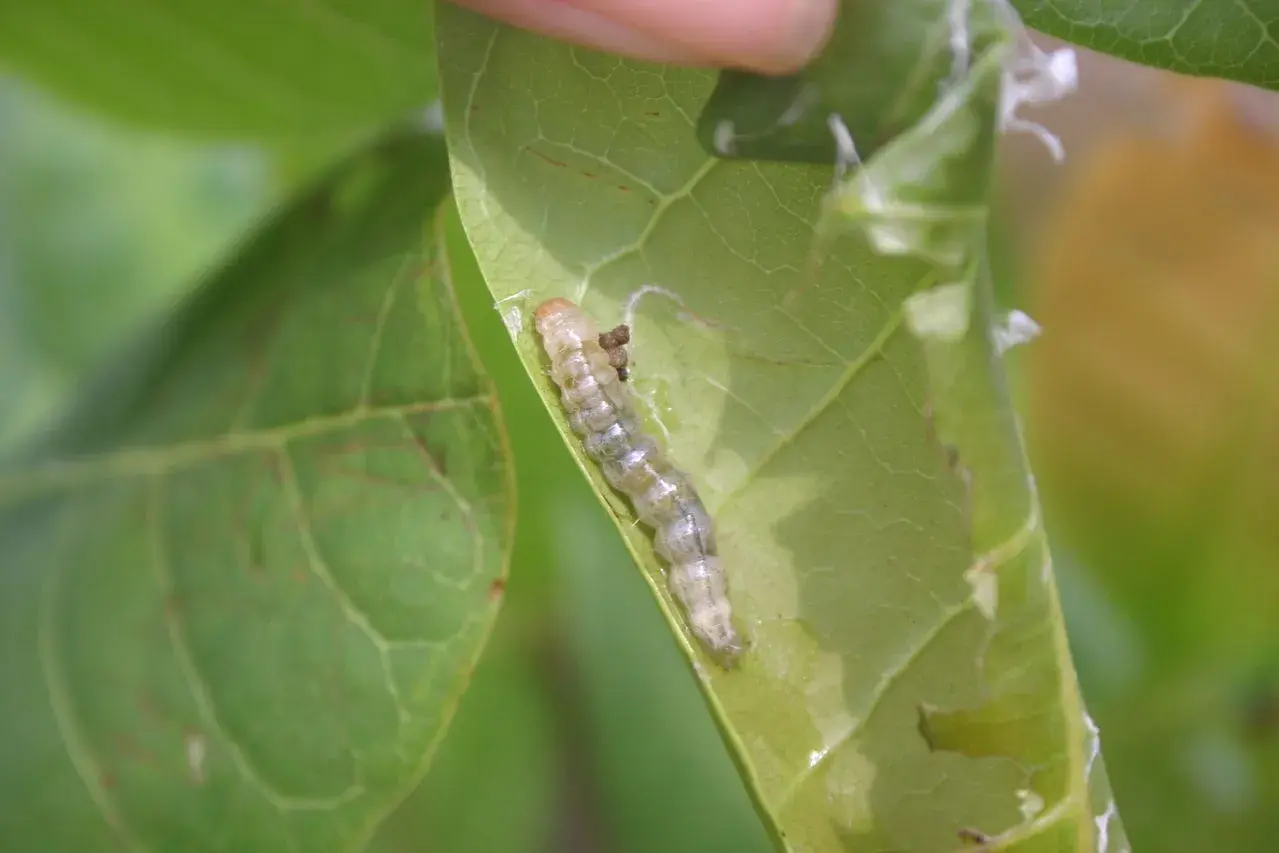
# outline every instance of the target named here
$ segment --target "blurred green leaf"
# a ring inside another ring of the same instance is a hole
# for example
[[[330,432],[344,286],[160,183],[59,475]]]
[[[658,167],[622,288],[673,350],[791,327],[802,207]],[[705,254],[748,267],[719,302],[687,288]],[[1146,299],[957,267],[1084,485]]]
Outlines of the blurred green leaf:
[[[830,196],[831,168],[711,159],[698,144],[694,123],[715,82],[711,73],[641,65],[556,44],[444,5],[439,9],[443,90],[459,207],[489,285],[502,302],[523,360],[566,437],[571,437],[526,318],[539,299],[569,295],[609,327],[645,284],[668,289],[643,296],[632,318],[633,387],[654,430],[667,429],[671,455],[691,474],[717,523],[735,611],[752,644],[740,671],[722,672],[693,644],[671,599],[648,536],[572,440],[577,460],[609,507],[698,677],[757,803],[790,849],[820,851],[863,849],[953,850],[970,830],[994,837],[994,849],[1092,849],[1124,843],[1099,756],[1078,698],[1035,502],[999,363],[988,340],[989,286],[981,261],[985,201],[999,89],[999,55],[981,54],[962,87],[931,80],[937,101],[912,103],[908,129],[849,179],[884,190],[885,209],[870,209],[866,191]],[[967,293],[960,334],[922,346],[903,327],[910,298],[943,281]],[[929,33],[883,33],[899,50],[875,77],[878,86],[926,90],[909,74]],[[824,210],[827,226],[858,224],[820,264],[813,264],[815,227]],[[566,550],[586,549],[586,528],[576,523],[561,531]],[[921,715],[949,724],[949,733],[932,744],[920,729]]]
[[[7,802],[0,831],[10,845],[41,851],[137,849],[346,850],[364,838],[424,772],[488,635],[506,573],[512,496],[505,440],[493,396],[457,316],[453,288],[479,285],[451,280],[448,258],[430,224],[449,187],[441,143],[402,133],[353,158],[300,198],[150,339],[99,375],[66,422],[33,454],[10,463],[0,479],[3,556],[0,670],[5,673],[0,788]]]
[[[201,135],[278,137],[342,133],[373,126],[424,107],[436,96],[432,3],[418,0],[372,0],[362,3],[316,0],[285,2],[160,3],[144,0],[17,0],[0,5],[0,61],[64,96],[92,108],[140,124]]]
[[[78,379],[143,320],[170,303],[265,210],[270,199],[268,162],[264,152],[245,146],[200,146],[111,126],[74,113],[17,80],[0,78],[0,350],[0,382],[7,395],[0,413],[0,443],[13,441],[44,421]]]
[[[589,722],[579,740],[597,777],[594,791],[604,839],[617,853],[716,853],[765,853],[773,849],[729,756],[725,753],[707,708],[686,668],[680,666],[680,651],[616,535],[615,528],[579,480],[563,487],[555,533],[563,544],[564,618],[580,671],[583,712]],[[566,453],[554,454],[562,469],[571,464]]]
[[[1115,550],[1129,559],[1123,568],[1106,562],[1103,571],[1087,571],[1076,565],[1062,572],[1063,593],[1081,678],[1103,736],[1115,787],[1123,804],[1125,824],[1137,848],[1182,853],[1213,849],[1260,853],[1272,850],[1279,823],[1273,804],[1279,799],[1279,716],[1279,671],[1275,643],[1225,653],[1213,648],[1221,635],[1229,636],[1242,608],[1223,610],[1214,602],[1169,613],[1161,618],[1115,605],[1111,577],[1125,571],[1158,571],[1170,565],[1132,546]],[[1206,633],[1202,647],[1169,659],[1156,638],[1172,623],[1197,616]],[[1241,600],[1256,595],[1256,586],[1230,577],[1230,567],[1213,569],[1224,594],[1232,590]],[[1261,565],[1273,571],[1273,560]]]
[[[1186,74],[1220,77],[1272,88],[1279,86],[1279,45],[1274,32],[1275,5],[1267,0],[1196,0],[1192,2],[1171,3],[1152,0],[1010,0],[1029,27],[1077,44],[1125,59]]]

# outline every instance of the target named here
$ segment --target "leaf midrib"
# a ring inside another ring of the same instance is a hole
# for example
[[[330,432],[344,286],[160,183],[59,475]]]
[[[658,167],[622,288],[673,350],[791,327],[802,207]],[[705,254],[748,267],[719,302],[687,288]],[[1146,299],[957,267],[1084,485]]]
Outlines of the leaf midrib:
[[[197,439],[165,445],[131,447],[80,458],[58,458],[19,468],[0,478],[0,508],[53,492],[63,491],[118,477],[161,475],[220,457],[267,449],[283,449],[289,442],[351,428],[379,418],[397,418],[426,413],[450,411],[477,405],[492,407],[496,400],[490,393],[472,396],[380,407],[359,407],[340,414],[316,416],[285,425],[255,430],[230,432],[210,439]]]

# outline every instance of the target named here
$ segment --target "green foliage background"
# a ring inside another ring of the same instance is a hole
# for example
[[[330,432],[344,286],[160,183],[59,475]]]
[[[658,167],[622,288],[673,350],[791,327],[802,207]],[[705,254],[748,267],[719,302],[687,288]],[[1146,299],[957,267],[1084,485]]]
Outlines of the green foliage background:
[[[511,562],[509,586],[473,590],[477,627],[464,644],[447,697],[430,699],[432,724],[416,735],[431,741],[457,713],[420,784],[395,808],[418,775],[405,761],[366,810],[290,830],[319,840],[307,850],[366,843],[370,850],[450,849],[769,850],[770,842],[682,657],[682,652],[603,508],[581,476],[508,342],[452,204],[422,187],[440,143],[420,138],[386,161],[387,128],[418,123],[436,94],[435,25],[424,4],[390,0],[353,9],[340,3],[280,4],[269,22],[250,9],[98,3],[13,3],[0,10],[0,60],[9,68],[0,95],[0,435],[10,451],[43,434],[86,378],[124,370],[141,342],[215,270],[246,294],[284,277],[317,275],[306,256],[321,253],[322,228],[304,223],[291,242],[252,237],[284,203],[306,206],[303,194],[349,154],[330,186],[332,208],[345,215],[401,204],[403,247],[360,273],[371,286],[399,280],[417,293],[432,292],[424,280],[450,284],[467,331],[497,391],[518,481],[519,523],[512,541],[487,533]],[[1165,3],[1023,3],[1030,24],[1128,58],[1268,85],[1279,78],[1261,3],[1196,3],[1172,14]],[[23,849],[112,849],[101,829],[56,823],[77,783],[24,778],[11,772],[2,779],[14,808],[0,822],[0,838],[25,839]],[[1068,566],[1068,616],[1085,687],[1101,682],[1109,654],[1106,624],[1142,632],[1142,621],[1116,615],[1083,566]],[[5,599],[21,607],[28,580],[12,569],[56,538],[26,513],[5,527]],[[1137,849],[1146,837],[1176,838],[1165,823],[1215,820],[1219,807],[1206,798],[1126,820]],[[129,395],[109,378],[95,380],[85,447],[110,448],[129,437],[93,421]],[[1139,728],[1141,703],[1166,700],[1120,690],[1093,710],[1107,737]],[[0,765],[20,769],[19,757],[36,713],[6,694]],[[127,600],[124,579],[114,575],[83,586],[81,612],[90,620]],[[81,635],[97,655],[134,655],[150,641],[118,625]],[[227,818],[192,799],[183,825],[160,827],[157,838],[217,839],[200,822]],[[387,388],[414,387],[422,356],[408,344]],[[195,348],[191,371],[220,364],[229,377],[237,369],[230,350]],[[1159,802],[1170,781],[1130,775],[1133,801]],[[33,637],[11,607],[0,636],[11,649]],[[283,377],[258,399],[286,409],[292,383]],[[278,828],[255,833],[249,821],[244,849],[271,849]],[[484,645],[493,594],[505,600],[492,639]],[[93,579],[92,537],[81,542],[83,577]],[[314,386],[297,423],[323,414]],[[325,340],[298,343],[301,362],[314,360]],[[290,711],[303,722],[314,709],[299,692]],[[134,425],[145,437],[158,411],[143,409]],[[434,748],[414,739],[408,752],[428,758]],[[298,314],[328,331],[333,316]],[[74,491],[67,500],[99,503],[103,496]],[[221,637],[247,622],[222,616]],[[354,240],[343,219],[329,237]],[[212,744],[206,761],[235,760]],[[223,689],[233,695],[242,681],[232,670]],[[183,723],[166,720],[183,744]],[[189,402],[169,409],[180,422]],[[178,422],[171,437],[192,438]],[[257,246],[260,268],[245,264]]]

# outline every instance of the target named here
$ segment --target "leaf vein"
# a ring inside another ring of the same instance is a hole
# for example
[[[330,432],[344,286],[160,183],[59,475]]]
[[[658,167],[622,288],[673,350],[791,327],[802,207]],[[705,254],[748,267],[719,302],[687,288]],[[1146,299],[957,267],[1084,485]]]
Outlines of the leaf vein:
[[[279,454],[283,484],[310,571],[327,587],[336,600],[346,619],[366,635],[376,648],[387,688],[394,701],[398,713],[397,726],[407,722],[410,716],[404,704],[387,655],[390,647],[387,639],[373,623],[369,615],[356,605],[331,572],[315,538],[307,516],[294,464],[287,448],[281,448]]]
[[[362,380],[358,408],[363,409],[367,408],[373,380],[378,364],[386,324],[403,283],[407,278],[405,271],[413,261],[412,256],[407,256],[401,260],[400,267],[390,278],[390,282],[379,309],[369,344],[366,366]]]
[[[176,661],[201,717],[214,734],[222,741],[241,776],[279,812],[332,810],[361,796],[365,790],[362,783],[355,782],[339,793],[326,797],[293,797],[277,790],[260,773],[245,750],[224,725],[212,696],[211,686],[200,672],[183,629],[179,607],[164,607],[163,616]],[[163,494],[163,477],[152,477],[147,491],[146,510],[152,550],[151,564],[161,597],[169,601],[175,594],[173,577],[159,513]]]
[[[133,832],[115,806],[101,781],[101,766],[88,743],[88,739],[78,723],[74,699],[58,662],[59,651],[54,626],[58,587],[61,581],[63,561],[55,559],[47,577],[42,585],[37,622],[37,644],[42,675],[46,685],[53,718],[74,769],[86,788],[89,796],[113,835],[128,851],[143,851],[147,849]]]
[[[843,732],[798,774],[779,801],[778,812],[782,812],[806,782],[828,763],[831,757],[860,733],[875,715],[889,691],[898,680],[956,618],[973,606],[975,600],[971,596],[940,611],[938,620],[898,662],[895,666],[885,672],[875,686],[861,715],[853,720],[847,729]]]
[[[822,413],[835,404],[845,388],[857,377],[866,366],[881,355],[887,342],[900,327],[904,314],[899,310],[889,319],[876,337],[857,358],[851,361],[829,390],[813,407],[796,426],[780,435],[779,440],[764,451],[743,477],[741,483],[726,496],[721,506],[728,506],[758,477],[764,468],[818,418]]]
[[[1072,816],[1072,810],[1077,805],[1072,794],[1064,797],[1055,803],[1053,807],[1043,812],[1033,820],[1019,824],[991,839],[982,849],[991,851],[1008,849],[1012,845],[1036,837]]]
[[[716,158],[707,158],[683,185],[668,195],[659,195],[657,204],[646,225],[632,242],[621,247],[586,268],[576,296],[576,302],[583,302],[594,275],[606,267],[643,249],[649,238],[668,210],[677,202],[689,197],[702,180],[716,168],[722,161]]]
[[[895,666],[887,671],[876,684],[862,713],[832,744],[824,748],[818,759],[810,763],[787,789],[780,801],[779,812],[783,810],[802,786],[822,767],[828,762],[829,758],[865,728],[879,708],[891,688],[953,621],[976,604],[976,599],[971,595],[959,602],[941,607],[937,621]],[[975,564],[992,571],[1022,553],[1032,540],[1040,522],[1037,503],[1024,523],[1003,542],[978,557]]]
[[[0,480],[0,507],[49,492],[78,487],[106,478],[163,474],[217,457],[264,449],[274,449],[288,441],[350,428],[373,419],[452,410],[478,405],[491,406],[493,402],[490,393],[471,397],[442,399],[428,402],[353,410],[335,415],[318,416],[283,426],[221,435],[211,439],[197,439],[165,445],[133,447],[85,457],[54,459],[28,467],[16,469]]]

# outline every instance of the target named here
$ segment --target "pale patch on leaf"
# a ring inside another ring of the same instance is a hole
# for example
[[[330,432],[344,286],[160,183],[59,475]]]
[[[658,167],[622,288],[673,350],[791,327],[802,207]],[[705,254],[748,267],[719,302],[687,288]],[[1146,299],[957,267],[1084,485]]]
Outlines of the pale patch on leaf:
[[[935,287],[910,296],[905,302],[905,313],[907,326],[914,335],[921,338],[930,338],[952,343],[962,340],[967,333],[971,311],[971,285],[961,282],[956,282]]]
[[[987,620],[992,620],[996,617],[998,605],[999,577],[990,567],[982,563],[978,563],[965,572],[965,579],[971,587],[973,600],[979,611]]]
[[[840,751],[827,777],[827,790],[831,799],[839,804],[838,813],[842,828],[848,832],[867,834],[873,829],[875,820],[870,797],[877,775],[877,766],[853,743],[849,743]]]
[[[1016,792],[1018,798],[1020,802],[1020,810],[1024,821],[1031,821],[1036,817],[1044,810],[1045,804],[1042,797],[1033,791],[1026,789],[1021,789]]]

